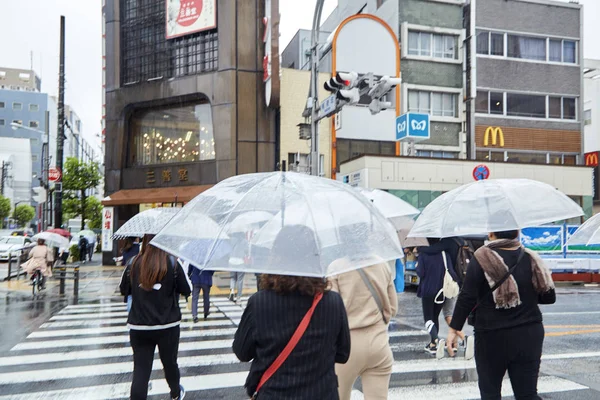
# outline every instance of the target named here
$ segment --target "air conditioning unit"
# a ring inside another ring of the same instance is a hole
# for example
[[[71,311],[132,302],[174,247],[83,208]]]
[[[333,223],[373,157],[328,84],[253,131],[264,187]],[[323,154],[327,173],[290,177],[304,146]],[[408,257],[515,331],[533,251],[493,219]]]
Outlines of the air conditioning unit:
[[[301,123],[297,125],[299,129],[299,139],[302,140],[310,140],[311,138],[311,125],[307,123]]]

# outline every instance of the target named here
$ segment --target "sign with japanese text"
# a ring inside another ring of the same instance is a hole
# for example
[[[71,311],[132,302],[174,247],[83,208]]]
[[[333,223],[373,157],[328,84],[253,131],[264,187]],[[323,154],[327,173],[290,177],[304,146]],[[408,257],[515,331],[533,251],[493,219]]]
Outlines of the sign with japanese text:
[[[166,38],[170,39],[183,36],[202,31],[213,29],[217,27],[217,0],[166,0]]]
[[[114,207],[106,207],[103,209],[102,220],[102,251],[105,252],[105,251],[110,252],[113,250],[113,242],[112,238],[114,231]]]

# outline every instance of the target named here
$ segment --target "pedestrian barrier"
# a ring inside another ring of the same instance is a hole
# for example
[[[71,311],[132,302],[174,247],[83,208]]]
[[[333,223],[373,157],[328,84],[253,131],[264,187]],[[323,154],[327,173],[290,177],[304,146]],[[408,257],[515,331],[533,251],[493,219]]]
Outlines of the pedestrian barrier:
[[[59,287],[59,294],[64,296],[65,292],[65,283],[67,279],[73,279],[73,293],[75,297],[78,297],[80,264],[75,264],[73,265],[64,265],[56,266],[53,271],[53,275],[56,279],[60,280]]]
[[[32,244],[16,249],[11,249],[8,253],[8,268],[7,275],[2,281],[9,281],[14,278],[18,279],[21,275],[25,276],[26,272],[20,268],[20,265],[26,261],[28,257],[30,251],[36,244]],[[15,264],[13,267],[13,263]]]

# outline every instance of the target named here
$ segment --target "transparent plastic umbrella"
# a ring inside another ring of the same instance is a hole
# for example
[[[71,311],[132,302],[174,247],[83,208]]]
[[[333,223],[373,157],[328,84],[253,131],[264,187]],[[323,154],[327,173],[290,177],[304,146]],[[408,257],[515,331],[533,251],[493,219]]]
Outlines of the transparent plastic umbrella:
[[[380,212],[393,224],[397,231],[411,227],[415,217],[421,212],[410,204],[396,196],[385,191],[377,189],[356,188],[359,192],[369,199]]]
[[[590,218],[583,224],[572,234],[567,242],[567,245],[584,245],[584,246],[600,244],[600,213]]]
[[[392,260],[402,257],[402,250],[394,228],[369,200],[349,186],[337,181],[290,172],[284,172],[239,175],[223,181],[195,198],[159,232],[151,244],[199,267],[211,270],[222,270],[304,276],[324,277],[364,267],[382,260]],[[188,244],[193,241],[205,237],[212,237],[211,247],[199,249]],[[343,270],[330,267],[333,261],[345,257],[352,261]],[[203,228],[203,223],[188,224],[186,229],[180,228],[191,220],[213,221],[218,227]],[[257,220],[243,215],[258,212],[267,219],[256,226]],[[221,252],[225,247],[230,249],[229,259],[226,263]],[[176,232],[182,233],[175,239]]]
[[[580,206],[564,194],[548,184],[528,179],[495,179],[478,181],[457,188],[445,193],[430,203],[423,211],[415,223],[408,236],[413,237],[427,237],[440,238],[519,229],[577,217],[584,214]]]
[[[79,236],[84,236],[88,241],[93,242],[96,240],[96,235],[93,231],[89,230],[82,230],[76,235]]]
[[[141,237],[147,234],[156,234],[182,209],[180,208],[173,208],[168,207],[164,208],[155,208],[144,211],[134,216],[130,219],[117,230],[113,236],[114,239],[120,239],[128,237]]]
[[[33,236],[32,239],[35,243],[39,238],[45,240],[46,244],[51,247],[64,248],[69,248],[69,240],[63,236],[59,234],[51,232],[45,231],[46,232],[41,232]]]

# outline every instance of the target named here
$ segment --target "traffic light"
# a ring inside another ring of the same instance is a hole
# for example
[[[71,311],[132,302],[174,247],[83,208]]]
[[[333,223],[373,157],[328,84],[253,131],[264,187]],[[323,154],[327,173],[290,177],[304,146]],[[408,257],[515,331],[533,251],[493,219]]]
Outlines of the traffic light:
[[[357,85],[359,77],[356,72],[352,72],[348,73],[338,72],[335,77],[332,78],[325,82],[324,87],[327,91],[334,93],[340,90],[345,89],[352,89]]]
[[[35,193],[32,198],[34,202],[35,202],[39,204],[46,202],[47,196],[47,192],[45,191],[47,190],[42,187],[35,187],[31,190]]]
[[[368,93],[372,100],[369,106],[370,111],[373,116],[381,111],[392,107],[392,102],[383,101],[382,97],[386,96],[393,88],[401,83],[401,78],[390,77],[388,76],[383,76],[369,91]]]
[[[352,105],[356,104],[359,102],[360,98],[360,90],[357,88],[351,88],[353,89],[345,90],[339,90],[336,95],[337,99],[345,102],[345,104]]]

